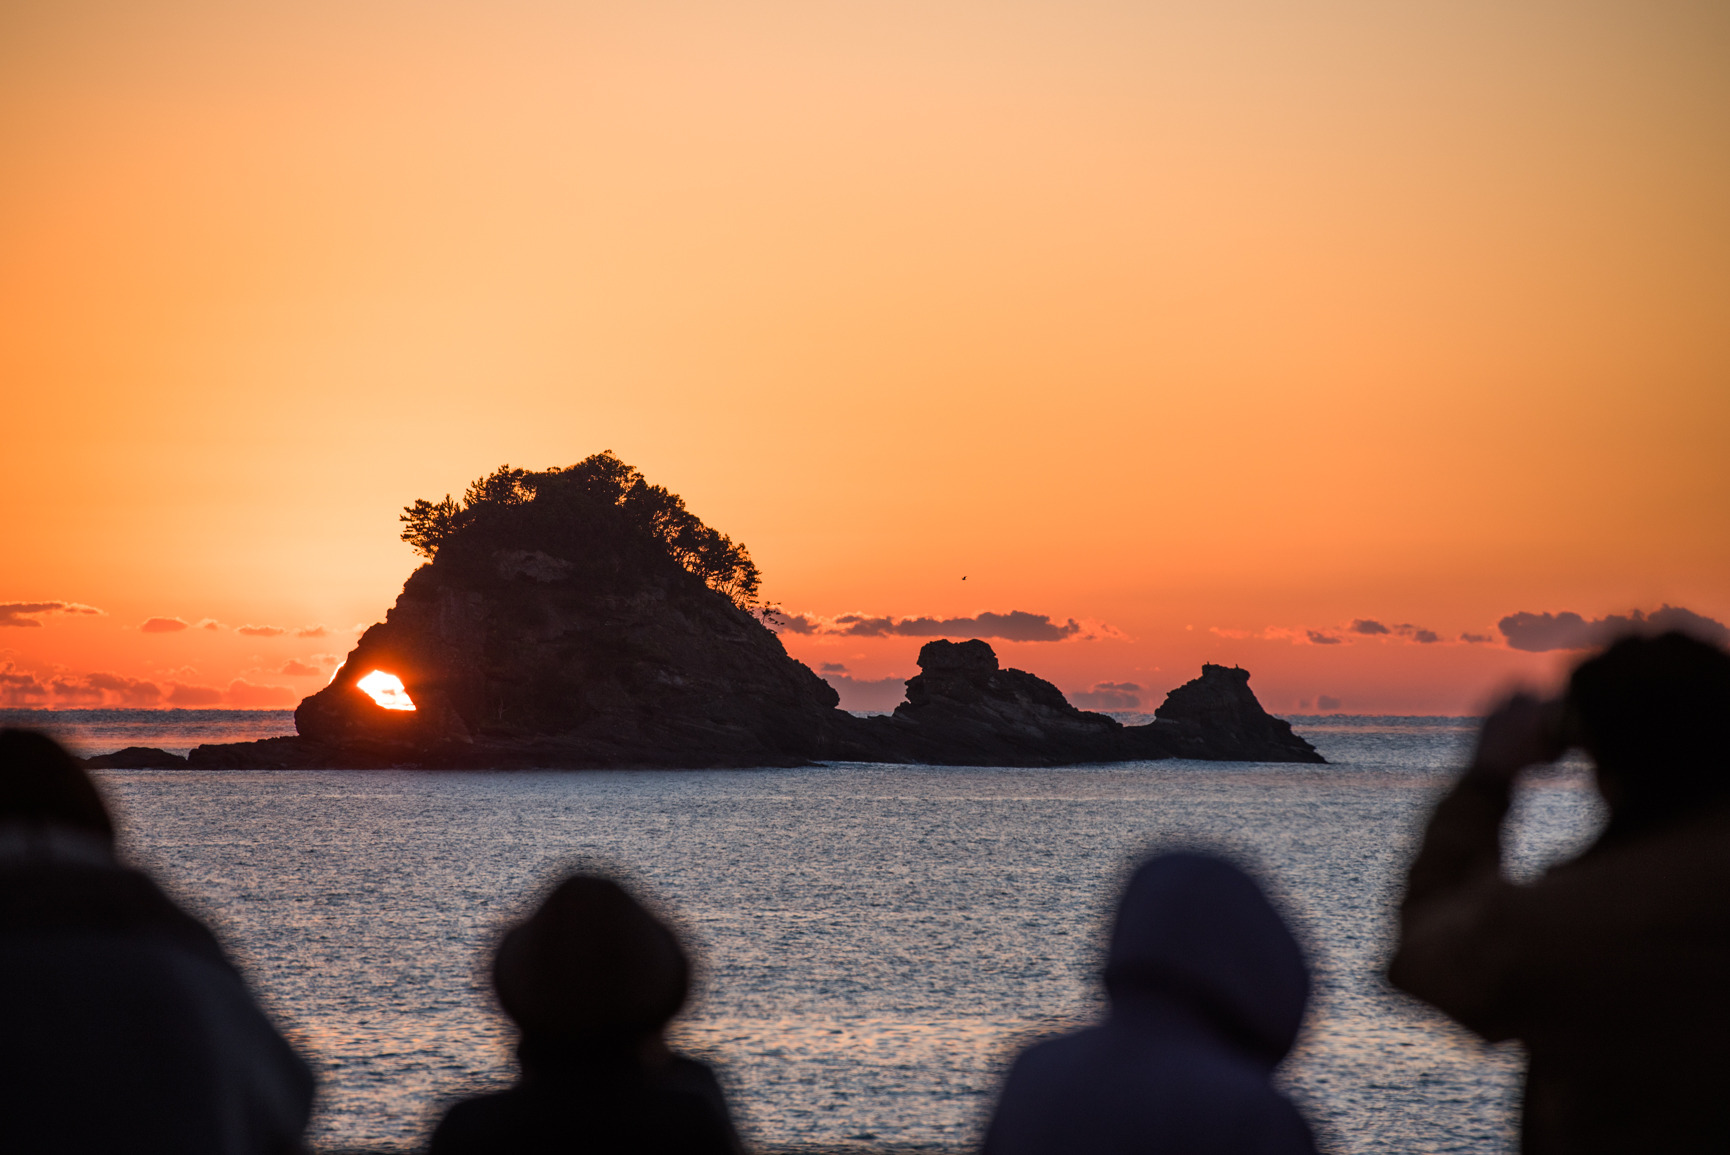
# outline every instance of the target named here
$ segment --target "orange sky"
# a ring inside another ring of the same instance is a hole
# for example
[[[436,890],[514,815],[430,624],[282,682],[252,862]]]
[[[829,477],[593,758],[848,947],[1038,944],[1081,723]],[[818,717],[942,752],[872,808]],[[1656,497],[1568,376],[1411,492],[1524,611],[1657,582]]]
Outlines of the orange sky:
[[[1000,655],[1071,690],[1129,681],[1152,700],[1208,660],[1244,663],[1269,707],[1290,711],[1324,693],[1365,712],[1462,711],[1512,675],[1554,671],[1567,657],[1454,641],[1517,611],[1602,614],[1671,605],[1730,621],[1730,6],[1709,2],[959,3],[199,3],[18,0],[0,7],[1,604],[82,603],[104,613],[35,612],[0,630],[0,690],[50,684],[123,701],[128,678],[201,702],[292,702],[321,683],[321,670],[389,606],[414,560],[396,537],[398,509],[506,463],[543,469],[609,447],[753,549],[772,599],[797,613],[951,617],[1020,610],[1085,624],[1094,638],[998,645]],[[868,679],[911,674],[919,638],[788,637],[795,655]],[[1355,618],[1434,630],[1444,642],[1342,633]],[[179,633],[142,633],[151,616],[189,622]]]

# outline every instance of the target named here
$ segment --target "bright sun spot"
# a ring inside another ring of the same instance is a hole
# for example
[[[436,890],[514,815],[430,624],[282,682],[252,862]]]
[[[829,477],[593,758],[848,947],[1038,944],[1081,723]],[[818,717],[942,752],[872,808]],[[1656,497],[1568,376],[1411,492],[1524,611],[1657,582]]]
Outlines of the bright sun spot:
[[[378,670],[374,670],[358,680],[355,685],[369,695],[381,707],[388,710],[413,711],[417,708],[407,693],[401,680],[395,675]]]

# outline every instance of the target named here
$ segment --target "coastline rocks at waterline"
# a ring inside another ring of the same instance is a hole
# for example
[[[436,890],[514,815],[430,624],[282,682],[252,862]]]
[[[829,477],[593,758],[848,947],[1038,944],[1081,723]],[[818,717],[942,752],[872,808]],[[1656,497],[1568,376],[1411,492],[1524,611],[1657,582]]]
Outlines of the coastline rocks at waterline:
[[[1036,766],[1176,758],[1318,762],[1324,759],[1256,702],[1244,670],[1208,665],[1201,677],[1172,692],[1151,723],[1136,727],[1072,706],[1054,685],[1028,672],[1002,668],[988,643],[936,641],[924,646],[905,701],[893,715],[861,718],[838,709],[836,691],[784,651],[779,639],[757,619],[673,568],[629,590],[598,589],[548,564],[529,566],[513,554],[484,569],[425,565],[412,576],[386,621],[366,631],[332,684],[303,701],[295,713],[299,736],[199,747],[188,758],[194,769],[427,768],[678,768],[786,766],[826,760],[973,765]],[[374,669],[399,677],[415,710],[386,710],[356,684]]]
[[[891,715],[857,719],[839,731],[830,757],[858,760],[912,762],[954,765],[1031,766],[1185,758],[1212,760],[1324,762],[1312,746],[1291,732],[1290,724],[1266,714],[1248,687],[1248,671],[1206,664],[1201,677],[1173,691],[1150,724],[1127,727],[1111,717],[1074,708],[1055,685],[1024,671],[1000,668],[994,650],[981,640],[933,641],[918,654],[921,674],[907,682],[906,701]]]
[[[133,746],[109,753],[80,760],[86,769],[186,769],[189,764],[188,759],[158,748]]]
[[[761,577],[744,546],[701,522],[674,496],[608,452],[565,468],[531,472],[506,466],[474,482],[459,500],[419,500],[404,509],[402,537],[429,562],[412,573],[385,621],[366,630],[329,685],[303,701],[294,714],[298,737],[196,748],[188,760],[195,768],[516,768],[678,768],[788,766],[830,760],[1039,765],[1177,757],[1321,761],[1312,749],[1264,713],[1247,687],[1248,674],[1213,667],[1171,698],[1153,723],[1135,728],[1074,708],[1052,684],[1022,671],[1001,669],[990,646],[979,640],[930,642],[920,653],[921,674],[907,682],[907,702],[891,717],[862,719],[841,710],[835,689],[786,652],[778,636],[753,612]]]

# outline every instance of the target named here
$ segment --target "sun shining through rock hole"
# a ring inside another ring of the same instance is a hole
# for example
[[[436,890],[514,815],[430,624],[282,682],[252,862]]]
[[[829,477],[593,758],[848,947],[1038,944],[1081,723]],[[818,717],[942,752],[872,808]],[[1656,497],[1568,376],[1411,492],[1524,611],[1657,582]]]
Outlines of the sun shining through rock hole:
[[[389,710],[414,711],[416,707],[397,675],[378,670],[374,670],[358,680],[355,685],[369,695],[382,708]]]

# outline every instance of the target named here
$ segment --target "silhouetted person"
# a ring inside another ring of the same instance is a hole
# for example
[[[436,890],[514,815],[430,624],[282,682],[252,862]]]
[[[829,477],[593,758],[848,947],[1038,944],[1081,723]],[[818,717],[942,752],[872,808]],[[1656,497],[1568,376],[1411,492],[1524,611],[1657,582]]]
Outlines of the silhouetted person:
[[[432,1155],[470,1155],[474,1153],[660,1155],[732,1155],[740,1149],[720,1087],[707,1066],[669,1051],[663,1041],[663,1028],[685,1002],[689,981],[689,963],[674,933],[611,879],[578,875],[563,881],[530,918],[506,933],[498,949],[493,970],[494,986],[503,1007],[520,1029],[520,1080],[506,1091],[461,1101],[449,1110],[432,1136]]]
[[[1121,900],[1104,975],[1110,1011],[1103,1024],[1035,1045],[1018,1056],[984,1140],[984,1155],[1249,1155],[1298,1155],[1315,1151],[1308,1128],[1293,1106],[1272,1088],[1270,1074],[1294,1044],[1308,996],[1308,975],[1299,945],[1256,884],[1239,869],[1217,858],[1183,852],[1154,857],[1134,873]]]
[[[262,1014],[208,929],[173,903],[148,877],[115,861],[113,827],[101,797],[85,771],[53,740],[28,730],[0,729],[0,1149],[24,1152],[168,1152],[207,1155],[298,1151],[309,1113],[314,1082],[306,1067]]]
[[[1730,655],[1677,633],[1624,640],[1577,667],[1560,704],[1517,695],[1485,718],[1471,766],[1437,807],[1411,869],[1401,913],[1401,941],[1389,978],[1489,1040],[1520,1039],[1530,1054],[1521,1131],[1524,1152],[1730,1151],[1730,866]],[[1589,849],[1528,885],[1501,877],[1499,835],[1514,780],[1522,768],[1554,760],[1572,743],[1589,753],[1610,815],[1606,829]]]

